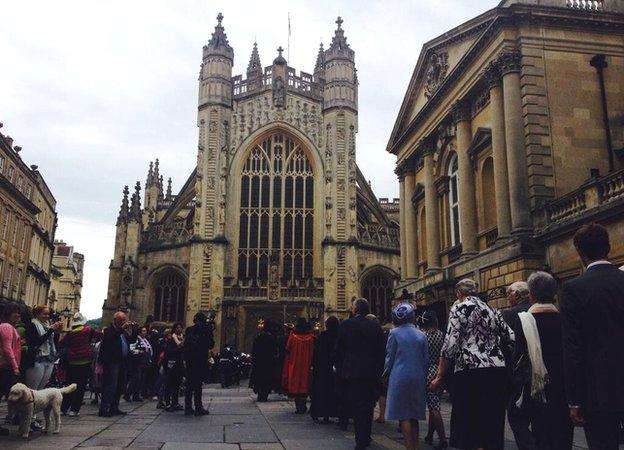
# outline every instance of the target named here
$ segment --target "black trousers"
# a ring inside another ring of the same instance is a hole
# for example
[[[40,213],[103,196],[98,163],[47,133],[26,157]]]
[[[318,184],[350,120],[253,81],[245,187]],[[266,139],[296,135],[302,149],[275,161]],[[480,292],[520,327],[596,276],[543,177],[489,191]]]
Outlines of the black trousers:
[[[624,413],[606,413],[586,413],[585,418],[586,422],[585,427],[585,433],[589,450],[618,450],[619,443],[620,423],[624,418]]]
[[[194,400],[195,410],[200,410],[203,408],[202,401],[202,387],[204,372],[201,367],[197,367],[188,365],[186,371],[185,400],[185,409],[189,410],[192,409],[193,400]]]
[[[184,374],[184,370],[181,364],[173,367],[167,370],[166,375],[166,381],[165,400],[166,404],[174,406],[179,404],[179,394],[181,382],[182,378]]]
[[[65,413],[70,409],[75,412],[79,412],[82,404],[87,384],[91,375],[91,364],[72,365],[70,363],[67,367],[67,385],[74,383],[77,384],[77,389],[72,393],[63,395],[63,399],[61,407],[61,411]]]
[[[2,368],[0,371],[0,401],[9,394],[11,387],[19,381],[18,376],[14,374],[13,370],[10,368]]]
[[[100,413],[114,412],[119,409],[119,401],[122,393],[126,386],[126,368],[125,363],[122,362],[118,363],[110,363],[104,364],[103,382],[102,385],[102,398],[100,404]]]
[[[350,379],[348,386],[348,398],[351,414],[353,418],[356,444],[356,449],[364,449],[369,443],[371,439],[372,423],[375,403],[378,396],[380,380],[372,379]]]

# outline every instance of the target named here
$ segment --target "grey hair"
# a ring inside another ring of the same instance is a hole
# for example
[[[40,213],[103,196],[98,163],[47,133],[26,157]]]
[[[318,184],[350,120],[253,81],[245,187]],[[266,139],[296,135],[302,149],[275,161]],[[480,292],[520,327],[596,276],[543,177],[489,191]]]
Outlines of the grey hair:
[[[359,314],[363,315],[364,316],[368,315],[370,312],[370,306],[368,301],[364,298],[358,298],[353,303],[355,311]]]
[[[478,284],[474,280],[467,278],[461,280],[456,284],[455,289],[464,295],[473,295],[478,293]]]
[[[534,296],[537,301],[541,303],[552,303],[557,292],[557,282],[553,276],[546,272],[538,271],[531,274],[528,279],[527,282],[530,293]]]
[[[529,297],[529,287],[527,282],[523,281],[516,281],[508,286],[507,289],[507,293],[516,293],[523,299],[525,299]]]

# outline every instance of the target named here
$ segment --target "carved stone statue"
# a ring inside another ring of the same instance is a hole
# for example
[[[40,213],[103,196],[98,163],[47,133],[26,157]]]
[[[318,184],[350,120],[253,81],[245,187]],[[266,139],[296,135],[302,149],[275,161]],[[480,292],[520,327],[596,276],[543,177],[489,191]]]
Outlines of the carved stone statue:
[[[283,78],[279,76],[274,79],[273,84],[273,105],[276,107],[285,107],[285,99],[286,95],[284,83]]]

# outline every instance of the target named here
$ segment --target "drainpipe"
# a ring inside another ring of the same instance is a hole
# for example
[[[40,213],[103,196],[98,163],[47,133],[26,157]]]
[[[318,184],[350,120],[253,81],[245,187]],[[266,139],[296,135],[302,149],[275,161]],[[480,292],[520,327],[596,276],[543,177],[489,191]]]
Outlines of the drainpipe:
[[[608,67],[608,63],[606,62],[606,58],[604,54],[596,54],[590,61],[590,65],[596,69],[598,75],[600,87],[603,116],[603,120],[606,136],[609,166],[609,172],[614,172],[614,159],[610,127],[608,115],[607,103],[604,79],[604,69]]]

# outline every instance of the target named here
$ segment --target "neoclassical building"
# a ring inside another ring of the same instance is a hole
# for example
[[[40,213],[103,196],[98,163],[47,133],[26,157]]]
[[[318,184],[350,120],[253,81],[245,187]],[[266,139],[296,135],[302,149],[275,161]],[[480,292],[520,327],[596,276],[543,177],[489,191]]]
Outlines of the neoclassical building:
[[[386,149],[398,157],[396,170],[400,184],[401,278],[396,291],[415,298],[419,304],[437,308],[442,319],[454,298],[454,283],[464,277],[474,277],[493,305],[506,307],[504,287],[514,281],[524,279],[535,269],[548,269],[562,280],[577,275],[582,269],[571,241],[572,234],[581,224],[594,220],[607,225],[613,241],[612,260],[624,264],[624,148],[624,5],[619,1],[539,0],[505,0],[493,9],[424,44]]]
[[[280,47],[272,64],[263,68],[255,43],[245,76],[232,76],[234,52],[228,42],[220,15],[210,41],[204,48],[199,80],[197,166],[177,195],[172,194],[170,179],[166,188],[158,161],[150,166],[144,191],[137,182],[132,196],[126,186],[117,225],[114,256],[110,266],[108,295],[104,305],[104,324],[118,308],[128,310],[132,319],[140,321],[152,314],[156,320],[169,323],[180,320],[190,323],[195,312],[205,311],[215,315],[221,341],[248,349],[260,319],[270,317],[281,322],[291,322],[300,315],[317,321],[330,314],[345,316],[353,298],[363,294],[371,299],[376,314],[387,317],[395,284],[399,276],[399,225],[389,218],[356,165],[356,142],[358,106],[358,85],[353,51],[347,43],[340,17],[329,48],[319,50],[313,74],[297,72],[287,64]]]

